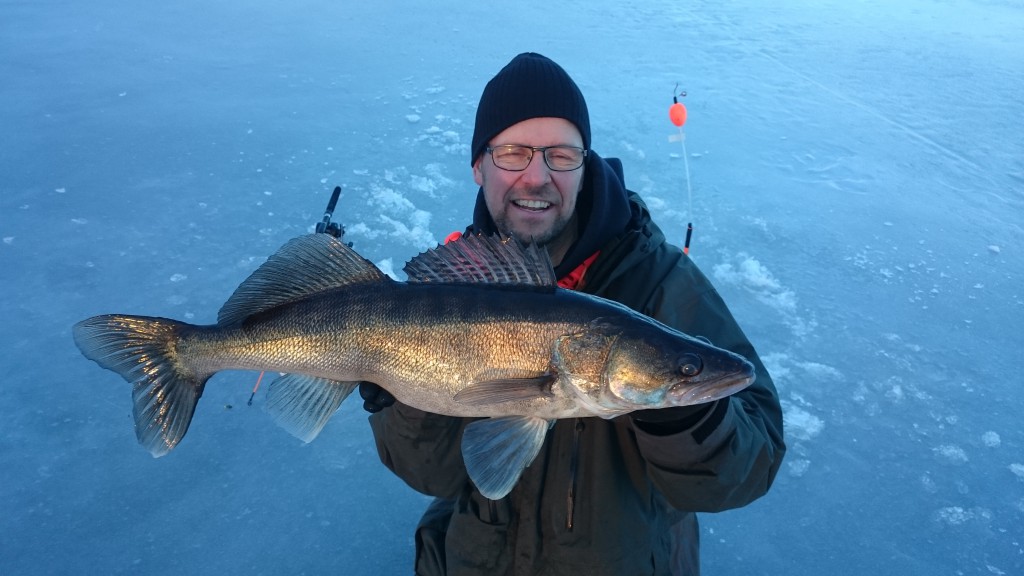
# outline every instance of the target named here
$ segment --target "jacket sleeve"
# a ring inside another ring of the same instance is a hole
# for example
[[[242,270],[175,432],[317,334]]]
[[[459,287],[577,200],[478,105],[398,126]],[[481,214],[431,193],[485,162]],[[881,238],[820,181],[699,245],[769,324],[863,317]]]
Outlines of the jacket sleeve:
[[[437,497],[450,498],[456,496],[468,480],[460,449],[462,431],[467,420],[430,413],[397,402],[392,406],[372,415],[369,419],[381,461],[412,488],[422,493]]]
[[[671,435],[659,436],[634,428],[639,448],[647,463],[649,477],[673,506],[679,510],[713,512],[744,506],[765,494],[774,480],[785,453],[782,413],[778,395],[770,375],[716,290],[691,261],[684,256],[668,277],[662,282],[649,299],[646,312],[658,320],[692,335],[707,337],[714,345],[741,354],[754,364],[756,376],[755,383],[730,397],[718,401],[702,420],[689,429]]]

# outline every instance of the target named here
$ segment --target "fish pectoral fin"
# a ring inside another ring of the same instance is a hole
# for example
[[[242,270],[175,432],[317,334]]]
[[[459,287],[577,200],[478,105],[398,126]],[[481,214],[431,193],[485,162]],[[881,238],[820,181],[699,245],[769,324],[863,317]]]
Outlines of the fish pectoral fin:
[[[294,436],[308,443],[317,436],[345,399],[358,385],[358,381],[338,381],[298,374],[286,374],[274,380],[269,387],[265,409],[271,413],[276,423]]]
[[[482,495],[493,500],[503,498],[513,489],[524,469],[532,463],[542,446],[551,423],[543,418],[519,416],[509,416],[475,421],[465,427],[462,439],[462,454],[469,477]]]
[[[487,380],[473,383],[456,393],[452,400],[461,404],[477,406],[497,404],[516,401],[526,401],[541,398],[549,398],[553,396],[552,386],[558,377],[553,373],[549,372],[536,377],[526,378],[508,378]]]

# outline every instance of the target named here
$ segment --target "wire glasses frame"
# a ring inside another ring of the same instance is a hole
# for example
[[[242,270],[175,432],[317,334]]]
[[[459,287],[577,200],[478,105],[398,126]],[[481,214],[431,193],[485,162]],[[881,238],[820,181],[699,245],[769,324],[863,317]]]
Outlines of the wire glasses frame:
[[[523,171],[530,165],[535,152],[541,152],[547,167],[553,171],[563,172],[579,169],[583,164],[588,152],[586,149],[574,146],[562,145],[539,147],[512,144],[492,147],[486,147],[485,151],[489,153],[495,166],[506,171]]]

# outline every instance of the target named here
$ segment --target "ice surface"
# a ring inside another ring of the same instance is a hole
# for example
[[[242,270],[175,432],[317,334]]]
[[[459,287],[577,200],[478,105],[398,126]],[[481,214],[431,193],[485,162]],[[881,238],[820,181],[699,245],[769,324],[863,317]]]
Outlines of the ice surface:
[[[345,405],[316,441],[306,446],[274,427],[258,406],[246,406],[255,374],[223,374],[210,381],[185,442],[167,457],[154,461],[134,442],[128,384],[81,358],[70,337],[71,324],[95,313],[126,312],[209,322],[240,281],[289,238],[312,230],[334,185],[345,188],[334,217],[359,252],[393,276],[409,258],[468,224],[475,195],[468,156],[477,99],[486,81],[517,52],[532,50],[551,56],[572,73],[589,100],[595,151],[623,159],[627,185],[642,194],[671,240],[681,243],[689,220],[695,227],[691,256],[715,283],[774,375],[784,406],[790,454],[769,495],[744,509],[702,515],[704,572],[717,575],[1024,574],[1024,441],[1020,326],[1024,325],[1024,150],[1019,121],[1024,115],[1024,4],[1010,0],[933,0],[531,3],[399,2],[96,2],[11,2],[0,4],[0,303],[3,393],[0,402],[0,573],[195,574],[408,574],[413,551],[412,531],[427,501],[381,466],[358,401]],[[687,204],[683,157],[666,114],[676,82],[685,90],[693,210]]]

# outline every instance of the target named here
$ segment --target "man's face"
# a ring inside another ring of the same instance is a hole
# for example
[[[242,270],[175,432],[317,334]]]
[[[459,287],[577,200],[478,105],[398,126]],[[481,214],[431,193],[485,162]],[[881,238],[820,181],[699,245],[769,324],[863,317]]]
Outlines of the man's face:
[[[575,225],[569,226],[573,219],[578,195],[582,185],[584,168],[568,171],[553,171],[548,168],[541,152],[535,152],[528,167],[521,171],[507,171],[495,166],[489,153],[483,152],[473,166],[474,180],[482,188],[487,207],[500,232],[526,243],[534,242],[554,248],[560,244],[567,248],[575,238]],[[545,117],[528,119],[511,126],[493,138],[489,143],[491,147],[512,144],[539,147],[559,145],[582,147],[582,138],[576,126],[565,119]]]

